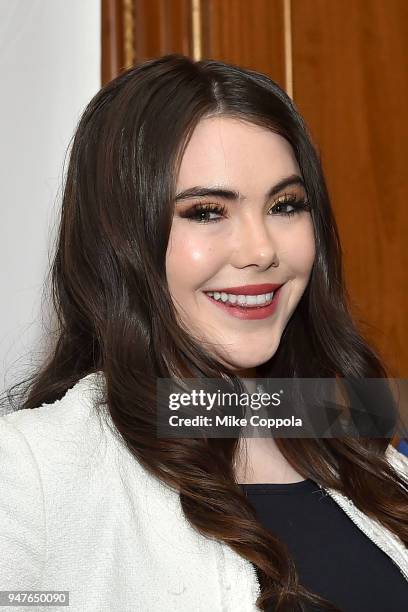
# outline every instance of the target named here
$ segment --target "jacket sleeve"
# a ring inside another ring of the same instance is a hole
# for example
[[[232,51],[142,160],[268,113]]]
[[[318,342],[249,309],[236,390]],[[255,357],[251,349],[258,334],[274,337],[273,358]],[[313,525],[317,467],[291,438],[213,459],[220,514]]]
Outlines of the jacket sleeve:
[[[34,590],[39,588],[45,554],[45,524],[44,501],[41,478],[38,466],[30,446],[25,437],[7,416],[0,417],[0,590]]]

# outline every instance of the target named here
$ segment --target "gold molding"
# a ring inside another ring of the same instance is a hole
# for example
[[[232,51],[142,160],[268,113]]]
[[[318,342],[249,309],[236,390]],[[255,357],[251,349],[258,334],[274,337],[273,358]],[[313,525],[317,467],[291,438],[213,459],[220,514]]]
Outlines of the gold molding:
[[[134,65],[134,23],[133,0],[122,0],[123,6],[123,22],[124,56],[124,64],[126,69]]]
[[[192,32],[192,37],[193,49],[192,49],[194,61],[198,61],[202,59],[202,49],[201,26],[201,0],[191,0]]]
[[[292,46],[292,31],[291,8],[291,0],[283,0],[284,33],[284,47],[285,69],[285,86],[286,92],[293,101],[293,69]]]

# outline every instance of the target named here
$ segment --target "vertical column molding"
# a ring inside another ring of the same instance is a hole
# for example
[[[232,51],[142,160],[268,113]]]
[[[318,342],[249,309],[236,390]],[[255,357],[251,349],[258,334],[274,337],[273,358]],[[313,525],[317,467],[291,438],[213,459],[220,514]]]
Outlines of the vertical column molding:
[[[284,50],[285,72],[285,89],[290,98],[293,100],[293,70],[292,47],[292,34],[291,11],[291,0],[283,0],[284,33]]]
[[[202,18],[201,11],[201,0],[191,0],[191,4],[192,30],[192,47],[193,57],[194,61],[198,61],[202,59],[202,49],[201,26],[201,22]]]
[[[124,51],[124,60],[125,68],[128,68],[132,66],[134,62],[134,19],[133,0],[122,0],[123,6],[123,33],[124,41],[123,39]]]

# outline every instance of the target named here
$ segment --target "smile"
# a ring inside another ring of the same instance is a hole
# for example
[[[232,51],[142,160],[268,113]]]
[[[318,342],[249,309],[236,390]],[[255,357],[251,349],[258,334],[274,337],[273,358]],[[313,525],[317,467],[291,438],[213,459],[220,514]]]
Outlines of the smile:
[[[257,295],[247,295],[241,294],[237,295],[233,294],[228,294],[224,292],[207,292],[205,293],[214,299],[214,300],[219,301],[233,305],[239,305],[243,307],[253,307],[262,306],[266,305],[271,302],[274,294],[274,292],[265,293]]]
[[[214,291],[204,292],[213,305],[223,310],[226,314],[242,319],[263,319],[269,317],[275,312],[280,294],[281,287],[273,291],[254,295],[244,294],[232,294],[224,292],[220,292]]]

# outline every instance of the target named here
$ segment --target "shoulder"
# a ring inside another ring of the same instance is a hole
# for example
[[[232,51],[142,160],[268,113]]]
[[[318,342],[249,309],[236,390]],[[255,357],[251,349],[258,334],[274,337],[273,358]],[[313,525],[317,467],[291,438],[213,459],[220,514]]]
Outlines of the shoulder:
[[[69,480],[78,475],[81,467],[87,468],[84,474],[89,473],[91,466],[100,465],[106,458],[106,451],[111,445],[105,424],[106,410],[103,406],[98,409],[97,402],[101,389],[100,380],[94,373],[77,382],[60,400],[32,409],[24,409],[9,413],[0,417],[0,478],[4,478],[5,474],[14,472],[15,476],[22,484],[32,478],[34,469],[44,484],[51,483],[57,488],[59,479],[61,487],[64,476]]]
[[[113,422],[108,407],[104,401],[106,382],[102,372],[96,372],[80,379],[60,400],[32,409],[21,409],[0,417],[0,481],[6,472],[13,474],[23,487],[25,482],[33,477],[32,472],[24,467],[30,465],[41,481],[45,496],[49,501],[57,497],[62,499],[68,495],[80,494],[79,488],[88,489],[90,483],[103,487],[108,477],[113,481],[119,481],[126,472],[126,479],[130,473],[137,484],[146,481],[151,482],[152,478],[129,450]]]
[[[19,409],[1,416],[0,422],[5,423],[5,422],[12,423],[19,427],[26,427],[27,424],[40,423],[44,424],[48,422],[51,425],[63,421],[67,423],[76,421],[79,415],[89,413],[91,406],[100,394],[104,381],[103,375],[99,372],[84,377],[66,391],[62,398],[49,404],[45,403],[36,408],[30,409]]]

